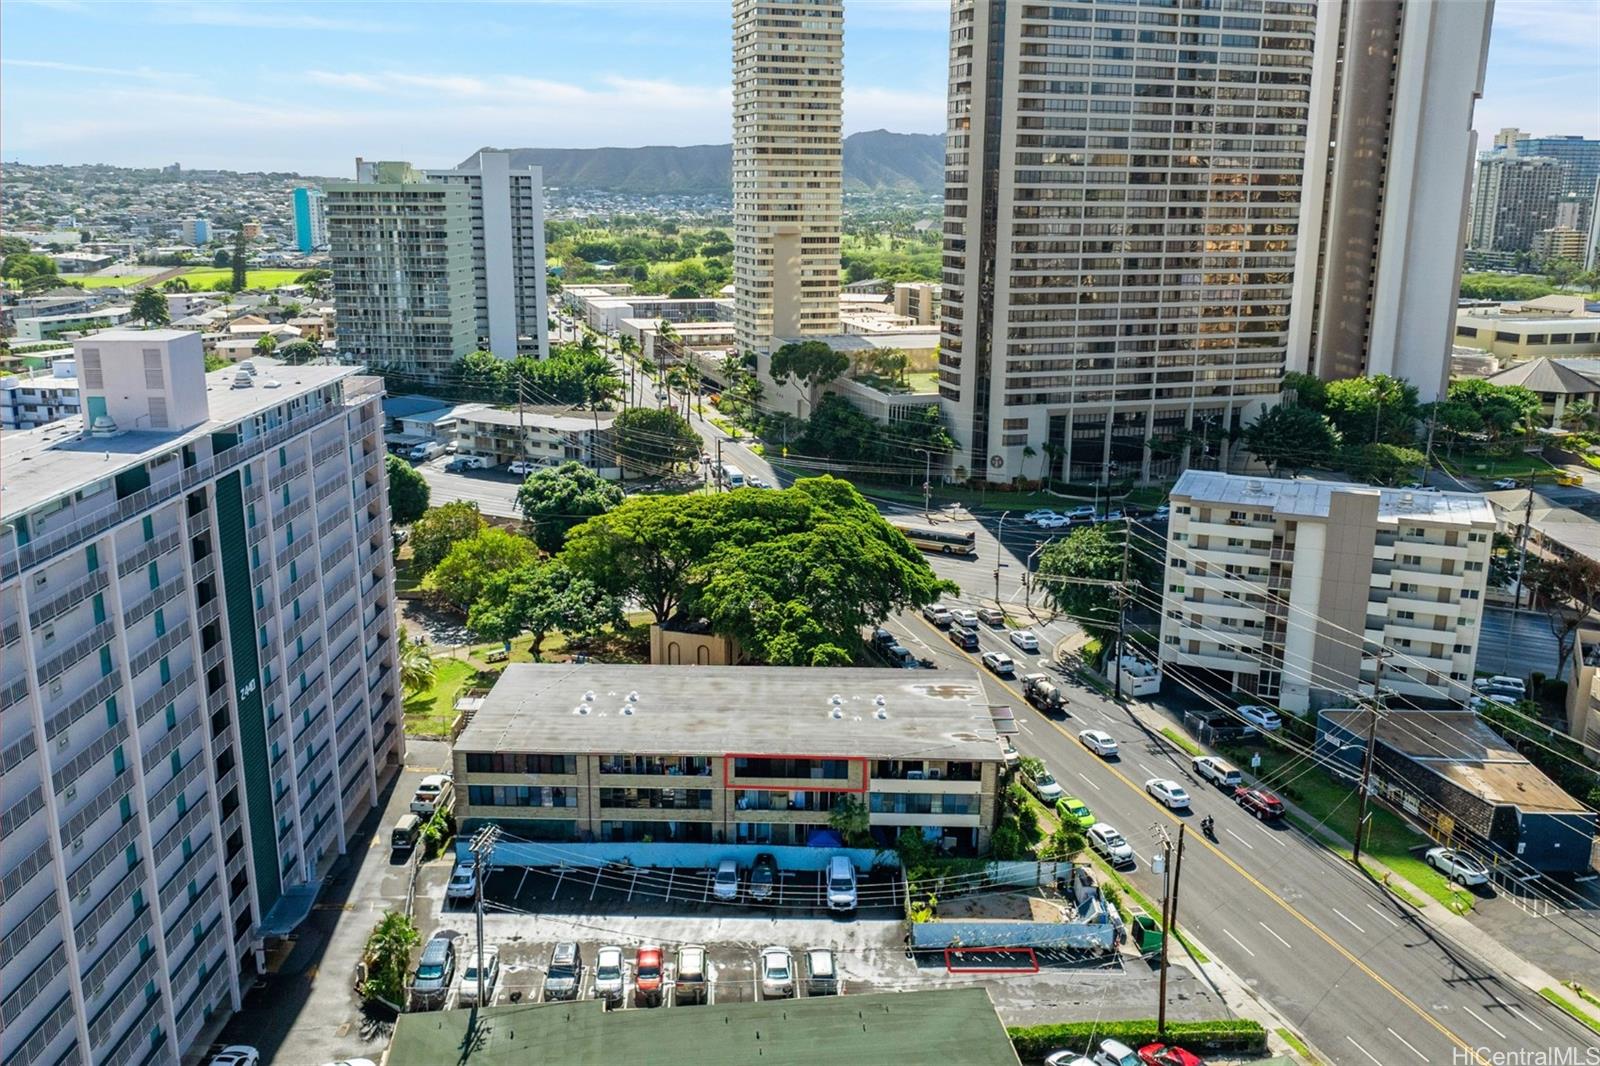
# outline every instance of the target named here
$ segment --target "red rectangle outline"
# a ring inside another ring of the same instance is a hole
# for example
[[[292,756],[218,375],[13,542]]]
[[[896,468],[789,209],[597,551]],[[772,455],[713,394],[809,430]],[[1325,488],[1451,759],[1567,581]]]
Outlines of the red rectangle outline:
[[[870,788],[870,764],[867,757],[830,754],[762,753],[758,752],[735,752],[724,754],[724,789],[741,789],[757,791],[806,791],[866,794]],[[823,759],[861,762],[862,786],[858,788],[846,786],[823,786],[808,783],[799,787],[792,785],[765,785],[742,782],[735,783],[732,778],[733,760],[740,758]]]
[[[947,947],[944,953],[946,970],[952,974],[1037,974],[1040,969],[1034,949],[1030,947],[1004,948],[987,948],[977,947],[969,948]],[[959,955],[966,952],[993,954],[998,953],[1026,953],[1031,967],[966,967],[958,968],[952,965],[951,960],[952,953]]]

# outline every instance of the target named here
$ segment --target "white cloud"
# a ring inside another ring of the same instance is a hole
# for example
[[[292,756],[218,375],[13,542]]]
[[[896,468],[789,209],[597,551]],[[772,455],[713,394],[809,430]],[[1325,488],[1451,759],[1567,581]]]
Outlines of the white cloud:
[[[885,129],[896,132],[936,133],[945,131],[947,123],[947,96],[944,88],[919,90],[896,89],[880,87],[852,87],[847,81],[843,95],[843,119],[846,134],[863,130]]]
[[[189,73],[160,70],[146,67],[132,68],[114,68],[48,60],[35,60],[6,58],[0,60],[0,66],[61,72],[166,82],[194,77]]]
[[[302,30],[369,33],[378,32],[400,32],[409,28],[385,18],[371,19],[352,19],[334,18],[291,11],[292,4],[162,3],[152,9],[160,21],[184,24],[255,29]],[[368,9],[377,12],[391,12],[401,5],[370,5]]]

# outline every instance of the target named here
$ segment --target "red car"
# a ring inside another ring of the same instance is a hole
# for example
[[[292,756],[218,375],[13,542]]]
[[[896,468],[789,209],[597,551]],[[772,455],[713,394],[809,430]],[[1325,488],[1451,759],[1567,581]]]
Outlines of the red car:
[[[635,967],[636,1005],[656,1005],[661,1003],[663,984],[662,950],[655,946],[645,946],[638,950]]]
[[[1147,1066],[1205,1066],[1203,1058],[1177,1046],[1154,1043],[1140,1048],[1138,1052],[1139,1061]]]
[[[1286,810],[1281,800],[1274,794],[1264,789],[1256,787],[1241,787],[1235,790],[1234,799],[1242,808],[1256,816],[1259,820],[1267,821],[1284,817]]]

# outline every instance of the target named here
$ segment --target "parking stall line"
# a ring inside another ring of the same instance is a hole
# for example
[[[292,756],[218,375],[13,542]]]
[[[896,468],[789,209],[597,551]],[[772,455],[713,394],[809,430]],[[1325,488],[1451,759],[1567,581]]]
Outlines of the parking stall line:
[[[1391,1034],[1397,1040],[1413,1052],[1425,1064],[1431,1061],[1406,1040],[1391,1027],[1386,1027]]]
[[[1235,833],[1230,829],[1224,829],[1227,833],[1249,849],[1254,850],[1252,845],[1242,837]]]
[[[668,880],[666,890],[666,900],[670,902],[671,898],[675,868],[669,866],[668,875]]]
[[[631,901],[633,897],[634,891],[637,883],[639,872],[636,866],[633,871],[633,874],[627,895],[627,899]]]
[[[1337,908],[1331,908],[1336,915],[1363,934],[1365,930]]]
[[[599,868],[594,868],[590,871],[593,878],[593,881],[589,898],[592,902],[600,882],[600,872]]]
[[[1223,929],[1224,934],[1249,955],[1254,959],[1255,953],[1236,937],[1228,929]]]
[[[560,890],[567,868],[563,866],[558,869],[558,876],[550,897],[552,901],[558,898]]]
[[[1279,935],[1263,922],[1258,922],[1259,925],[1282,944],[1286,948],[1292,949],[1292,945]]]
[[[1381,1062],[1351,1037],[1347,1035],[1346,1039],[1364,1055],[1377,1066],[1385,1066]]]
[[[1503,1040],[1509,1039],[1503,1032],[1490,1023],[1470,1007],[1463,1005],[1464,1010],[1493,1032]]]

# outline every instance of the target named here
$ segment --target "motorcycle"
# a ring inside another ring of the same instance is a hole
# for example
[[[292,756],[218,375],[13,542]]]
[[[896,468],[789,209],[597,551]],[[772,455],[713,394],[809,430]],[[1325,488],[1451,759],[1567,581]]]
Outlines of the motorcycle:
[[[1203,834],[1210,840],[1214,842],[1217,840],[1217,835],[1215,830],[1214,819],[1208,815],[1201,820],[1200,827]]]

